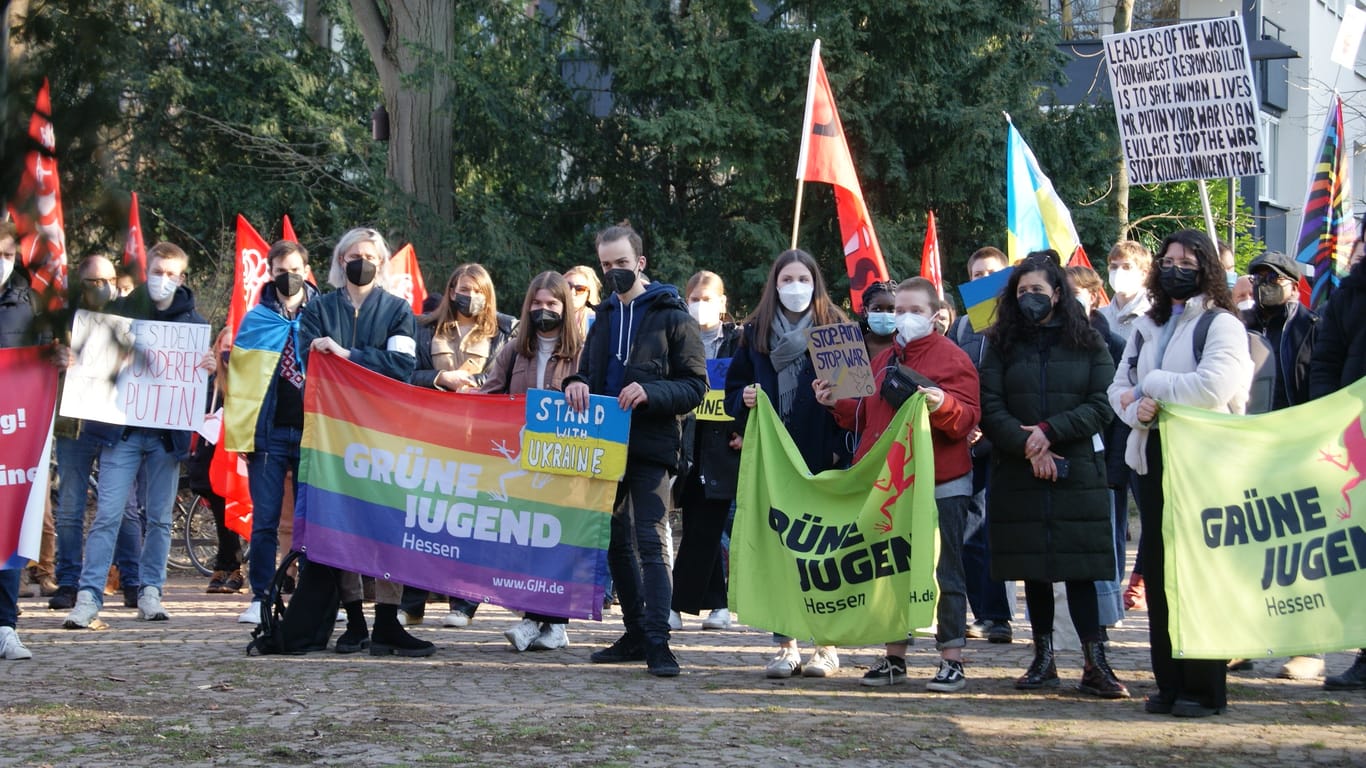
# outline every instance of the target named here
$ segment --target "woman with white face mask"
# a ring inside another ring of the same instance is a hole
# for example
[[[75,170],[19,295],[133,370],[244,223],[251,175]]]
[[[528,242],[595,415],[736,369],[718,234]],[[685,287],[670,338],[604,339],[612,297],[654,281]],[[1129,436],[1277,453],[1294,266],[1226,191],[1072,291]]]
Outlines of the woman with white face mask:
[[[750,409],[756,406],[758,390],[763,388],[812,473],[847,466],[849,455],[845,432],[837,427],[831,414],[816,404],[812,384],[816,377],[807,349],[807,331],[813,327],[849,322],[846,316],[831,301],[817,263],[808,253],[796,249],[782,252],[772,266],[757,308],[744,322],[741,341],[732,358],[726,381],[726,412],[735,418],[735,434],[743,435]],[[780,652],[765,668],[768,678],[787,678],[799,673],[805,676],[824,677],[838,670],[839,662],[834,646],[820,646],[803,668],[795,639],[774,635]],[[740,448],[738,436],[731,445]]]

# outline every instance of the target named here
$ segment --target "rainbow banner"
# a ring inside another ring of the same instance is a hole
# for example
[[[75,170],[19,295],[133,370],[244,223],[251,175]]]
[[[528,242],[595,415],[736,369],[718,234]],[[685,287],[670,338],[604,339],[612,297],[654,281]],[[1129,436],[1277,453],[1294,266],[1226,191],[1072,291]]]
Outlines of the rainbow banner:
[[[576,618],[600,618],[607,568],[605,557],[616,482],[533,472],[521,468],[520,457],[526,398],[454,394],[408,386],[331,355],[313,355],[305,392],[305,417],[295,538],[313,561],[429,590],[494,603],[512,609]]]

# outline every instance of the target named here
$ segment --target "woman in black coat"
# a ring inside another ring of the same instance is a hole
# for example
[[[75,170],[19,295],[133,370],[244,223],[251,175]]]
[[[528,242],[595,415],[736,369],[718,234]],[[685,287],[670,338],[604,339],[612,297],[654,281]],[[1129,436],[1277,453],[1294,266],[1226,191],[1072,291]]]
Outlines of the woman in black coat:
[[[1106,662],[1098,615],[1095,581],[1114,578],[1116,568],[1111,529],[1111,505],[1101,436],[1113,416],[1106,394],[1116,368],[1104,341],[1089,325],[1085,312],[1073,296],[1054,253],[1032,254],[1016,267],[997,304],[997,323],[986,333],[989,343],[981,366],[982,410],[981,429],[994,446],[989,509],[992,579],[1023,580],[1034,634],[1034,661],[1015,685],[1022,690],[1058,686],[1052,641],[1054,606],[1051,583],[1065,581],[1071,617],[1083,644],[1086,661],[1079,691],[1106,698],[1124,698],[1130,695]]]

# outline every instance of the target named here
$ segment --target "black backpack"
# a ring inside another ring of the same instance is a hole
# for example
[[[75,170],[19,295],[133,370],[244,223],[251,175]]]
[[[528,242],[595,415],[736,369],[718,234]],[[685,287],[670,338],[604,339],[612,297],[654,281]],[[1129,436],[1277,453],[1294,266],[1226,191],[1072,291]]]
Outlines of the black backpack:
[[[1275,379],[1277,375],[1276,354],[1269,340],[1262,333],[1245,331],[1254,368],[1245,413],[1250,415],[1270,412],[1273,406]],[[1233,314],[1223,309],[1215,309],[1204,313],[1197,321],[1192,342],[1195,360],[1199,365],[1210,327],[1217,313]],[[1134,346],[1134,355],[1128,359],[1130,381],[1135,384],[1138,357],[1144,343],[1144,337],[1135,331]]]
[[[266,603],[262,606],[261,623],[252,631],[252,639],[246,649],[247,655],[267,655],[278,654],[297,655],[326,649],[333,633],[340,601],[337,570],[329,566],[310,562],[298,551],[289,553],[278,569],[273,579]],[[284,599],[285,585],[292,580],[289,567],[298,562],[297,585],[287,604]]]

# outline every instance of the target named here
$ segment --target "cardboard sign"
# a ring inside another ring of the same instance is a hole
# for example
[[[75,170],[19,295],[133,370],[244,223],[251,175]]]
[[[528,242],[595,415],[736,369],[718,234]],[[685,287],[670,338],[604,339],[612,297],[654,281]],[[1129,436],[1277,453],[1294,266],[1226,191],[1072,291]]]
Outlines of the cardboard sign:
[[[871,396],[876,393],[873,374],[861,331],[857,324],[847,323],[814,327],[807,330],[809,354],[812,360],[816,375],[819,379],[831,383],[837,399]]]
[[[198,366],[210,347],[210,325],[204,324],[176,323],[128,318],[78,309],[73,326],[72,347],[76,360],[67,373],[59,414],[63,416],[121,425],[178,430],[197,430],[205,417],[208,374]]]
[[[726,377],[731,363],[731,358],[715,358],[706,360],[708,375],[708,389],[703,401],[694,411],[696,418],[700,421],[728,421],[733,419],[725,412],[724,402]]]
[[[1241,18],[1228,17],[1105,36],[1104,46],[1123,152],[1131,184],[1143,184],[1266,174],[1256,89]]]
[[[520,461],[523,468],[531,471],[618,481],[623,477],[626,463],[631,414],[622,410],[615,397],[591,395],[587,411],[581,413],[571,410],[562,392],[533,389],[526,393],[526,426],[523,434]]]

